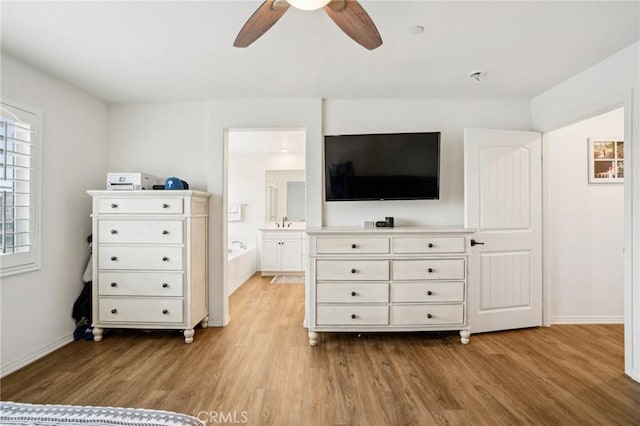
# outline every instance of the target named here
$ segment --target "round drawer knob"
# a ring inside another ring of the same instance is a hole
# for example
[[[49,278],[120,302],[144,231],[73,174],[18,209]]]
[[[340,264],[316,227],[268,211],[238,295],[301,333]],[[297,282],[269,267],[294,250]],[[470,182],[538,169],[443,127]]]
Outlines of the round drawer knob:
[[[430,296],[434,293],[431,291],[427,291],[427,295]]]
[[[111,261],[117,261],[117,257],[115,256],[111,256]]]
[[[112,205],[111,203],[111,208],[117,208],[118,206],[118,204],[113,203]]]
[[[351,269],[351,273],[354,274],[356,273],[356,269]]]
[[[352,314],[351,317],[352,319],[356,319],[357,316],[354,314]]]
[[[117,283],[116,282],[113,282],[110,284],[112,288],[113,286],[114,288],[117,287]]]
[[[168,288],[169,286],[169,284],[167,283],[163,283],[162,286],[164,288]]]
[[[111,313],[113,314],[117,314],[117,309],[111,309]]]
[[[164,262],[166,262],[170,259],[169,258],[165,256],[165,257],[162,258],[163,263]]]
[[[428,273],[433,273],[433,269],[432,268],[428,268]]]
[[[166,309],[163,309],[162,312],[162,314],[166,315],[167,314],[170,312]]]
[[[357,248],[357,245],[356,244],[352,244],[351,247],[353,249]]]
[[[165,203],[163,203],[162,206],[162,208],[169,208],[169,205]]]
[[[432,314],[427,314],[427,318],[430,319],[433,317]]]
[[[163,230],[162,233],[164,235],[168,235],[169,233],[169,231],[165,230]]]
[[[431,243],[429,243],[428,246],[429,248],[433,248],[435,246]]]
[[[351,294],[351,296],[355,296],[358,294],[354,291],[352,291]]]
[[[113,235],[117,234],[117,230],[113,229],[109,232]]]

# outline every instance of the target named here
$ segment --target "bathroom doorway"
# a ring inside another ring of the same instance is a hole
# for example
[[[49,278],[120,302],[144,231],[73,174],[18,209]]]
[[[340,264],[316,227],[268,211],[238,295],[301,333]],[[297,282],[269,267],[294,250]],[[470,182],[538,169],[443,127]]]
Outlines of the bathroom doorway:
[[[262,241],[264,231],[273,229],[304,230],[305,218],[305,130],[296,128],[275,128],[273,129],[229,129],[227,137],[226,182],[224,195],[227,201],[227,229],[228,251],[226,290],[229,296],[254,276],[262,275],[264,269],[265,247],[268,247],[267,260],[273,260],[272,246]],[[298,255],[302,261],[303,252]],[[301,268],[305,264],[301,261]]]

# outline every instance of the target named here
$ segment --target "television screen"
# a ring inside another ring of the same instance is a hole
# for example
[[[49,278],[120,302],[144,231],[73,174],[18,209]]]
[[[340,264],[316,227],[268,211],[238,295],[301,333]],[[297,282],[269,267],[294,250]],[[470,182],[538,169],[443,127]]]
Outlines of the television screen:
[[[429,133],[404,133],[325,136],[324,152],[326,201],[380,200],[439,199],[439,166],[440,132]]]

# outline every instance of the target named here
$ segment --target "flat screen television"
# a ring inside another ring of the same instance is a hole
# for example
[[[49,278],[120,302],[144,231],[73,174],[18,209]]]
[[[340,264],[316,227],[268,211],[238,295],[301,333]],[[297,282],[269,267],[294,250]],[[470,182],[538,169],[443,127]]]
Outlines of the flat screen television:
[[[440,132],[419,133],[367,134],[324,136],[325,189],[326,201],[394,200],[439,199],[439,178]]]

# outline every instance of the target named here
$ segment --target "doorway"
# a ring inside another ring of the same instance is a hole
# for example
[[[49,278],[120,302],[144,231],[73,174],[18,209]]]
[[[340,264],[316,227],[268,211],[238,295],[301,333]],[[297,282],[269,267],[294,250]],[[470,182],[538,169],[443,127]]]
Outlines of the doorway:
[[[304,195],[305,165],[305,130],[294,128],[276,128],[272,129],[228,129],[227,134],[227,146],[225,152],[225,179],[224,198],[227,211],[225,227],[228,245],[228,258],[226,263],[225,296],[228,297],[261,269],[263,255],[261,238],[262,230],[282,220],[288,223],[304,223],[305,200]],[[289,182],[285,177],[296,176]],[[302,195],[299,203],[296,202],[298,195]],[[300,193],[300,182],[303,186]]]
[[[545,180],[544,275],[546,298],[545,324],[581,324],[624,323],[624,107],[613,110],[547,133],[543,136],[545,153],[544,170]]]

